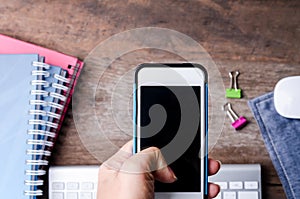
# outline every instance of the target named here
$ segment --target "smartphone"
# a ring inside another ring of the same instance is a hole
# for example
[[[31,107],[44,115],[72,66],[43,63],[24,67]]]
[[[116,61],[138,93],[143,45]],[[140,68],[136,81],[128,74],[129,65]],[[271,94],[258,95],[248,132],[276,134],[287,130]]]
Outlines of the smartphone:
[[[202,199],[207,197],[207,131],[208,127],[207,116],[208,102],[207,73],[204,67],[198,64],[190,63],[175,63],[171,64],[151,63],[147,63],[139,65],[135,74],[133,107],[134,133],[133,137],[134,141],[134,154],[148,147],[154,146],[160,149],[167,163],[175,173],[177,180],[173,183],[162,183],[158,181],[155,182],[155,198],[172,199]]]

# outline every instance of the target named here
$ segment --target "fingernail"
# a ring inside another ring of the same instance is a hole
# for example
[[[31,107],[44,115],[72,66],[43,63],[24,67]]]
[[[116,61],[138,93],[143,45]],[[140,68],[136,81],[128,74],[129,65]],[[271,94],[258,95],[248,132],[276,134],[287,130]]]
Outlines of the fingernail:
[[[175,181],[178,180],[178,179],[171,168],[169,166],[168,169],[170,173],[171,173],[173,178]]]

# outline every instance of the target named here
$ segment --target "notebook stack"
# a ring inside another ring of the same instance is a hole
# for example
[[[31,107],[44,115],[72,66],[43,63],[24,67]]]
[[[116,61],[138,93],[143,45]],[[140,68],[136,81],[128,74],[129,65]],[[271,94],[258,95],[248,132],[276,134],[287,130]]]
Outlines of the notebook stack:
[[[44,184],[43,177],[46,173],[45,168],[47,168],[49,158],[53,147],[72,96],[77,79],[83,66],[83,62],[74,57],[70,56],[32,44],[20,41],[0,34],[0,69],[1,71],[0,84],[0,168],[1,172],[0,185],[1,198],[12,199],[33,199],[43,195],[41,187]]]

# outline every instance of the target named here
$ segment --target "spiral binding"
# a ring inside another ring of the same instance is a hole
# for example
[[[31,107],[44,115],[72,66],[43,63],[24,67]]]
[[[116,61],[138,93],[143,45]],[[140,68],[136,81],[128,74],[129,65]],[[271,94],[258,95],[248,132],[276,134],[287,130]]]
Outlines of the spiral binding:
[[[56,113],[44,111],[42,110],[30,110],[29,113],[31,115],[35,115],[46,116],[51,117],[56,119],[60,119],[61,117],[61,115]]]
[[[26,164],[30,166],[30,169],[26,170],[25,175],[30,176],[30,180],[25,180],[24,184],[30,187],[30,189],[24,191],[24,195],[34,197],[43,195],[43,192],[36,187],[43,185],[44,181],[38,178],[38,177],[46,174],[46,171],[40,168],[48,165],[48,161],[43,159],[34,159],[37,157],[51,156],[51,152],[46,147],[53,147],[54,143],[48,139],[38,139],[42,137],[49,138],[55,138],[56,134],[55,132],[58,127],[58,122],[61,118],[61,113],[64,108],[63,104],[68,99],[64,95],[59,93],[47,91],[43,89],[52,86],[50,87],[66,92],[69,88],[63,84],[69,84],[70,80],[58,74],[54,74],[53,77],[59,81],[59,83],[50,83],[44,79],[50,76],[50,73],[47,71],[51,66],[42,62],[33,62],[32,65],[36,68],[30,73],[34,76],[37,76],[36,80],[31,81],[31,85],[36,86],[36,89],[31,91],[30,95],[36,96],[34,100],[30,100],[29,104],[35,107],[40,107],[40,108],[29,110],[28,114],[32,115],[34,119],[30,119],[28,122],[29,124],[34,126],[34,129],[27,130],[27,134],[31,135],[32,139],[27,139],[27,144],[30,145],[30,149],[27,149],[26,154],[35,157],[26,161]],[[58,99],[53,102],[44,101],[43,98],[48,96],[53,97],[51,98]],[[52,118],[51,121],[46,121],[40,118],[45,117]],[[50,111],[42,110],[46,107],[51,107]],[[42,125],[45,128],[41,128]],[[40,130],[42,129],[48,129],[46,130]]]
[[[44,107],[48,106],[61,110],[63,110],[64,106],[60,104],[52,102],[48,102],[41,100],[30,100],[30,104],[33,105],[40,105]]]
[[[70,84],[71,80],[62,76],[58,75],[59,74],[54,74],[54,78],[55,78],[65,83]]]
[[[51,152],[49,151],[43,150],[39,150],[27,149],[26,153],[29,155],[39,155],[44,156],[42,155],[46,156],[50,156],[51,154]]]

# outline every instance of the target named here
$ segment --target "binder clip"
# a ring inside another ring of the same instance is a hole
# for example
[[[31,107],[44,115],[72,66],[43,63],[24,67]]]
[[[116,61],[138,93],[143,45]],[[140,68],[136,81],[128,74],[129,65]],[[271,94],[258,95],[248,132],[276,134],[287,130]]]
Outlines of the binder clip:
[[[229,98],[240,98],[242,97],[242,93],[241,89],[238,89],[237,78],[239,75],[240,74],[239,71],[234,71],[236,72],[229,72],[230,82],[230,88],[227,88],[226,91],[226,97]]]
[[[226,113],[229,117],[232,122],[232,124],[231,124],[234,129],[235,127],[235,130],[238,130],[244,127],[247,123],[247,122],[246,118],[242,116],[240,117],[234,112],[232,108],[230,103],[226,103],[223,107],[223,110],[227,112]]]

